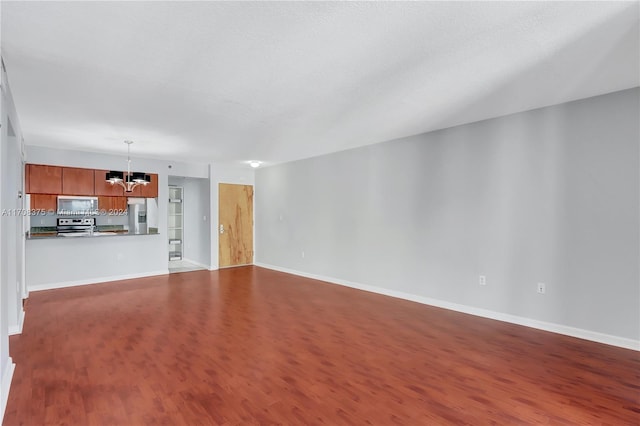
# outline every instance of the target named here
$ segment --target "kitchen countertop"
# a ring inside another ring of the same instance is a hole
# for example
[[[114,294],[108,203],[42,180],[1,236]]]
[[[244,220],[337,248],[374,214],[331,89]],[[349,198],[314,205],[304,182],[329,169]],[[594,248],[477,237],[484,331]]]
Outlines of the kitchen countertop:
[[[138,234],[130,233],[126,230],[118,229],[120,230],[108,229],[103,230],[99,229],[92,234],[85,234],[74,236],[59,236],[57,232],[55,231],[36,232],[28,233],[26,237],[28,240],[45,239],[69,239],[98,238],[107,237],[130,236],[153,235],[159,235],[157,231],[144,234]]]

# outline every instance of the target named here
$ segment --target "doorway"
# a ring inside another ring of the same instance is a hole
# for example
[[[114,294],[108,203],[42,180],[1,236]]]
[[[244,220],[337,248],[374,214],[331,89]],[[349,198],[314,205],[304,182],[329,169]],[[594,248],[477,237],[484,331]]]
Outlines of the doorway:
[[[168,227],[169,261],[169,273],[186,272],[201,270],[209,270],[211,257],[210,210],[209,179],[175,176],[168,176],[169,209],[167,220]]]
[[[218,187],[219,201],[218,205],[219,211],[218,237],[219,245],[219,268],[253,264],[253,185],[230,184],[220,183]]]

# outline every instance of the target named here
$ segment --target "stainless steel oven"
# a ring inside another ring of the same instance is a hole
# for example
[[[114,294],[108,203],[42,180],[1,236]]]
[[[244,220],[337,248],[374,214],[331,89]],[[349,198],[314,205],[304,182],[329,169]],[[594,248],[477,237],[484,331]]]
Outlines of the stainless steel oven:
[[[94,233],[96,226],[96,221],[95,216],[91,218],[58,218],[56,229],[59,236],[77,236],[90,235]]]

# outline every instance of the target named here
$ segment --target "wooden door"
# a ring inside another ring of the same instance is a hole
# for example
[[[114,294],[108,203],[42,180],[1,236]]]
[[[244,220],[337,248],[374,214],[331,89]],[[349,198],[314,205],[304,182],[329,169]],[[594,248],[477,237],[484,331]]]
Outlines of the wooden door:
[[[219,221],[217,230],[219,242],[219,267],[226,267],[253,264],[253,186],[249,185],[225,184],[220,183],[218,188],[219,192]]]

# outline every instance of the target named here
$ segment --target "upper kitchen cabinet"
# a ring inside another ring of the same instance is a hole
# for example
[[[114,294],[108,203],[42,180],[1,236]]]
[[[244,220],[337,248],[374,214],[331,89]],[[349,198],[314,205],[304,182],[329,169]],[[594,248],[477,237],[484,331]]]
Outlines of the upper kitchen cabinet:
[[[144,186],[140,186],[141,192],[141,196],[145,198],[158,198],[158,174],[150,174],[150,183]]]
[[[52,166],[31,164],[27,164],[26,167],[26,193],[39,194],[62,194],[62,167],[56,166]]]
[[[106,181],[107,170],[98,170],[78,168],[27,164],[25,173],[26,193],[37,194],[45,194],[91,196],[93,195],[102,196],[121,197],[126,196],[146,198],[158,198],[158,174],[150,174],[150,183],[146,185],[137,185],[131,193],[126,193],[120,184],[112,184]]]
[[[90,169],[62,167],[62,195],[83,195],[87,196],[94,195],[94,170]]]
[[[121,185],[112,184],[106,181],[106,176],[107,170],[94,170],[94,194],[100,196],[125,196],[124,189]]]
[[[150,183],[146,185],[139,185],[134,188],[132,192],[124,194],[127,196],[133,197],[150,198],[158,198],[158,174],[149,174],[150,178]]]

